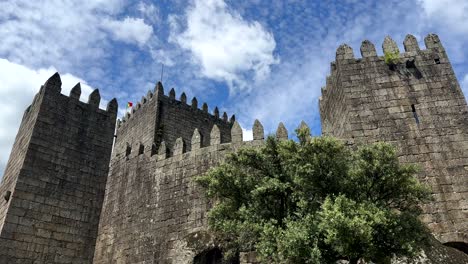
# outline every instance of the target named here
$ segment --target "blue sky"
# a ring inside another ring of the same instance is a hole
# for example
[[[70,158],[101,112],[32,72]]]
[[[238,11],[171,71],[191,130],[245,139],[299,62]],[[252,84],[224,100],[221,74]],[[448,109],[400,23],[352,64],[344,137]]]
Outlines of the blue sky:
[[[274,132],[279,122],[283,121],[290,132],[304,119],[312,128],[313,134],[320,135],[318,98],[338,46],[344,42],[353,47],[357,58],[361,41],[368,39],[374,43],[381,55],[381,43],[386,35],[392,36],[403,51],[402,42],[407,33],[415,35],[423,48],[423,37],[429,33],[438,34],[446,48],[458,78],[466,94],[468,90],[468,0],[393,0],[381,1],[353,0],[339,1],[285,0],[261,1],[201,0],[149,1],[96,0],[92,1],[68,0],[31,1],[27,0],[2,0],[0,6],[0,94],[3,101],[0,122],[0,171],[4,170],[23,112],[43,82],[56,71],[61,74],[64,83],[62,91],[66,94],[77,81],[82,83],[82,101],[95,87],[100,89],[104,104],[115,96],[118,100],[123,114],[126,101],[137,102],[160,78],[161,63],[165,65],[163,82],[167,92],[173,86],[178,96],[184,91],[190,99],[195,95],[199,102],[207,102],[211,111],[216,106],[230,115],[234,113],[246,131],[246,138],[250,138],[252,122],[258,117],[269,133]]]

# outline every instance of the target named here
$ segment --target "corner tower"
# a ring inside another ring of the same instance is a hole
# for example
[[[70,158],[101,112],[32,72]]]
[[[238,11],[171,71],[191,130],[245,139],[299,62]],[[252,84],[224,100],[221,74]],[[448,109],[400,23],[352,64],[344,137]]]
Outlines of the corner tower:
[[[88,103],[79,102],[81,91],[79,83],[72,89],[69,96],[61,95],[61,77],[56,73],[43,85],[30,106],[25,111],[0,187],[0,263],[92,263],[100,213],[103,201],[117,113],[117,103],[115,99],[109,102],[106,110],[99,109],[100,98],[99,91],[95,90],[89,97]]]
[[[421,50],[414,36],[408,35],[404,41],[405,52],[401,53],[393,40],[387,36],[383,43],[384,54],[394,54],[395,60],[386,60],[377,54],[374,45],[368,41],[363,41],[360,49],[362,58],[354,58],[353,49],[347,45],[341,45],[336,52],[336,61],[331,64],[331,72],[326,81],[326,87],[322,88],[322,96],[319,101],[322,127],[322,133],[347,140],[351,144],[369,143],[379,141],[391,142],[398,147],[400,162],[417,163],[421,169],[418,177],[432,188],[434,201],[423,206],[424,211],[423,220],[441,242],[467,250],[468,236],[468,112],[466,101],[445,51],[437,35],[431,34],[424,38],[426,49]]]
[[[173,88],[165,95],[162,83],[158,82],[153,91],[149,91],[123,118],[122,121],[117,121],[117,127],[116,140],[113,153],[113,161],[120,157],[132,155],[137,156],[144,153],[150,156],[157,154],[158,150],[163,142],[167,149],[168,153],[171,157],[174,144],[177,138],[181,137],[189,152],[191,148],[191,142],[194,129],[197,128],[202,136],[200,140],[202,146],[208,146],[210,139],[210,132],[213,126],[217,125],[222,133],[221,141],[226,142],[230,141],[230,129],[235,118],[232,116],[230,122],[226,113],[221,116],[216,106],[211,115],[205,102],[199,110],[198,102],[195,96],[188,104],[186,94],[182,93],[179,100],[176,100],[176,94]]]

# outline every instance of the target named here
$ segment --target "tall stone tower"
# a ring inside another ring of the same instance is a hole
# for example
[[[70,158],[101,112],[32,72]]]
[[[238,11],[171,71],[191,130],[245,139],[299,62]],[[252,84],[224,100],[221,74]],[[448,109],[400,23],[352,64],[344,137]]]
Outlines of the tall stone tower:
[[[423,206],[424,211],[423,220],[440,241],[461,249],[467,252],[468,234],[468,110],[466,102],[444,48],[437,35],[431,34],[424,38],[426,49],[421,51],[414,36],[408,35],[404,41],[405,52],[401,54],[395,42],[388,36],[383,43],[384,53],[397,55],[398,59],[395,63],[385,62],[383,57],[377,55],[374,45],[368,41],[363,41],[360,49],[362,58],[355,58],[351,47],[341,44],[336,53],[336,61],[331,64],[331,73],[326,82],[326,87],[322,89],[322,96],[319,101],[323,135],[335,136],[347,140],[350,144],[383,141],[392,143],[398,147],[400,161],[418,164],[421,168],[420,179],[431,187],[434,201]]]
[[[193,98],[188,105],[184,92],[177,101],[174,88],[165,96],[162,84],[158,83],[153,91],[149,91],[117,125],[116,139],[112,156],[103,207],[101,215],[94,259],[94,263],[193,263],[195,251],[190,241],[205,245],[204,236],[197,233],[206,227],[205,216],[208,206],[208,202],[199,191],[192,178],[203,173],[211,167],[217,164],[231,148],[231,139],[242,134],[240,127],[235,125],[234,118],[229,121],[226,112],[221,117],[217,107],[210,114],[206,103],[199,110],[197,99]],[[231,126],[235,131],[232,137]],[[195,237],[190,239],[193,232]]]
[[[0,188],[0,263],[92,263],[100,213],[102,204],[112,148],[117,110],[117,103],[115,99],[109,102],[106,110],[99,109],[100,98],[99,91],[95,90],[89,97],[88,103],[79,102],[81,91],[79,83],[72,89],[69,97],[61,94],[61,77],[56,73],[42,86],[30,107],[26,110],[10,156]]]

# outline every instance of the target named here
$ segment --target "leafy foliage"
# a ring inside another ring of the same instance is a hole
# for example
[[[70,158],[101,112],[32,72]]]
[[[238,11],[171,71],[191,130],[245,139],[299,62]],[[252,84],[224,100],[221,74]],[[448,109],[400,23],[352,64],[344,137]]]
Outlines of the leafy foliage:
[[[399,53],[397,52],[385,52],[384,55],[384,59],[386,64],[389,65],[394,65],[398,62],[399,58]]]
[[[429,199],[428,190],[413,177],[417,170],[413,165],[399,165],[395,150],[391,145],[380,143],[362,147],[353,151],[338,140],[329,137],[311,138],[309,129],[297,130],[299,142],[278,140],[272,137],[267,138],[265,146],[257,149],[245,148],[228,156],[224,163],[196,179],[206,192],[206,196],[215,200],[215,205],[208,214],[209,225],[220,240],[226,256],[231,257],[240,251],[257,251],[264,263],[331,263],[339,259],[346,259],[355,264],[359,258],[384,264],[392,254],[399,256],[410,256],[419,251],[419,247],[426,238],[426,230],[418,218],[421,212],[418,204]]]

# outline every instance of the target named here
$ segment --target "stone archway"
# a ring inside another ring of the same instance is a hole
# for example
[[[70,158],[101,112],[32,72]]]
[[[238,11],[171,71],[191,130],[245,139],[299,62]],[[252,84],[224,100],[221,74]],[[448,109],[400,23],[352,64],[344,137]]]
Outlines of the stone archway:
[[[220,249],[218,248],[211,248],[213,249],[206,250],[202,252],[195,256],[193,263],[194,264],[221,264],[222,262],[222,253]]]

